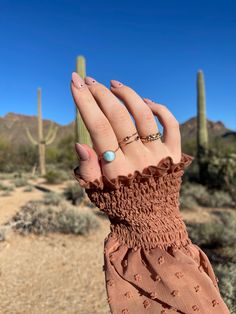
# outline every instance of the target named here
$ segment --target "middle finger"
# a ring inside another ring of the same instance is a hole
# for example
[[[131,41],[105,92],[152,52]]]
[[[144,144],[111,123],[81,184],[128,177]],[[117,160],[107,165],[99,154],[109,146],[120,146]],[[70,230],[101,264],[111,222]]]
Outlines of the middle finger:
[[[127,141],[127,145],[121,145],[121,150],[126,154],[132,155],[143,150],[143,143],[139,140],[133,140],[139,135],[136,128],[126,107],[120,104],[116,96],[107,88],[103,85],[98,82],[94,79],[90,77],[86,77],[85,81],[90,91],[109,121],[117,137],[118,142],[122,141],[126,136],[133,136]]]

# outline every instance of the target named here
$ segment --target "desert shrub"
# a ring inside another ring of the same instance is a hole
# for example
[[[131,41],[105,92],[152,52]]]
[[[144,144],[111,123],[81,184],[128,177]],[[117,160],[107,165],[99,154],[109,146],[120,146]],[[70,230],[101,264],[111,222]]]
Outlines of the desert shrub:
[[[27,179],[23,177],[18,177],[20,178],[16,178],[14,181],[15,186],[18,187],[22,187],[27,185],[28,184]]]
[[[196,183],[187,182],[182,184],[180,194],[180,203],[182,208],[189,208],[189,209],[197,207],[197,205],[205,207],[209,207],[222,208],[226,207],[231,208],[235,208],[236,205],[229,192],[225,191],[217,190],[209,190],[206,186]]]
[[[4,183],[0,183],[0,190],[3,191],[9,192],[14,191],[14,186],[11,185],[11,186],[3,184]]]
[[[195,223],[185,222],[189,235],[193,242],[200,246],[204,247],[213,248],[231,246],[236,242],[236,232],[235,234],[236,226],[236,213],[232,211],[232,212],[228,213],[224,212],[220,214],[220,221],[215,221],[208,223]]]
[[[206,193],[202,196],[196,195],[196,198],[199,205],[209,207],[222,208],[226,207],[233,208],[235,207],[235,203],[229,193],[225,191],[217,190],[213,190],[209,192],[208,193],[206,189]]]
[[[37,204],[32,204],[32,203],[26,205],[22,207],[20,212],[19,212],[14,216],[12,220],[17,223],[14,227],[20,234],[24,234],[25,235],[29,233],[42,234],[46,234],[49,232],[54,232],[57,230],[56,223],[56,211],[54,211],[50,208],[45,208],[41,207]]]
[[[94,214],[88,212],[83,213],[79,213],[79,212],[72,208],[71,209],[64,211],[60,211],[58,214],[58,224],[60,232],[68,234],[69,233],[75,234],[79,234],[83,235],[87,234],[89,230],[94,230],[98,228],[99,224],[99,223]]]
[[[236,194],[236,153],[226,153],[220,149],[220,151],[214,148],[210,148],[208,153],[205,157],[204,162],[206,166],[206,171],[204,180],[207,186],[211,188],[215,188],[221,190],[228,191],[233,199],[236,201],[235,192]]]
[[[43,203],[46,205],[55,205],[55,206],[59,205],[62,200],[62,196],[59,194],[54,192],[50,192],[50,193],[45,194],[43,199]]]
[[[75,183],[69,183],[66,187],[63,193],[66,199],[72,201],[73,206],[74,205],[78,205],[81,204],[81,203],[85,197],[85,192],[84,190],[79,184]]]
[[[28,184],[23,191],[26,192],[32,192],[33,190],[33,186],[30,184]]]
[[[45,235],[51,232],[72,233],[72,234],[85,235],[99,227],[100,225],[95,215],[91,213],[81,212],[73,208],[67,207],[62,208],[53,206],[49,207],[45,207],[42,203],[36,202],[30,202],[21,208],[21,209],[12,219],[9,223],[14,225],[13,229],[17,231],[21,234],[26,235],[30,233]]]
[[[214,270],[216,275],[219,279],[219,283],[218,283],[221,294],[230,311],[230,313],[235,314],[236,314],[236,306],[235,302],[236,298],[236,268],[234,263],[231,263],[227,264],[219,264],[214,267]]]
[[[47,183],[52,184],[56,184],[61,183],[66,180],[68,180],[68,175],[65,173],[66,172],[58,169],[54,169],[52,168],[50,169],[49,169],[44,177],[45,178]]]
[[[188,195],[184,196],[180,196],[180,208],[181,210],[188,209],[193,209],[198,207],[198,205],[196,199],[191,195]]]
[[[10,196],[11,194],[11,192],[9,191],[5,191],[0,195],[4,197],[6,196]]]

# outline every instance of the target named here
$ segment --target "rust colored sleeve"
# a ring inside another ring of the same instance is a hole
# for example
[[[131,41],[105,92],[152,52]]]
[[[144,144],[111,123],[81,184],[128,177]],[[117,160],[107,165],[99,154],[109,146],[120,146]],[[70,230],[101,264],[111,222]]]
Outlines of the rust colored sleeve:
[[[103,175],[98,179],[91,182],[87,182],[81,178],[78,172],[78,167],[74,169],[75,178],[85,190],[92,203],[107,215],[110,221],[110,232],[104,242],[104,266],[107,296],[110,308],[112,314],[130,314],[157,313],[166,314],[175,312],[188,314],[193,313],[205,314],[204,313],[226,314],[230,313],[220,294],[215,274],[208,258],[204,252],[189,238],[186,227],[179,210],[179,193],[185,168],[190,165],[194,157],[182,152],[180,163],[174,164],[171,157],[165,157],[155,166],[147,166],[142,172],[136,171],[126,176],[119,176],[111,180]]]

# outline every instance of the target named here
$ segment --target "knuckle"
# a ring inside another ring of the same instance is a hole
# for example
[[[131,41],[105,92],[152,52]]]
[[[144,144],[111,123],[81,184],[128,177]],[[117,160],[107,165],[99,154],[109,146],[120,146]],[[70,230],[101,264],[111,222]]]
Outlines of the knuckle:
[[[124,123],[124,121],[128,120],[128,117],[126,109],[119,109],[118,111],[114,112],[113,112],[112,116],[113,116],[116,122],[117,124],[117,122],[120,123]]]
[[[145,110],[142,114],[142,120],[152,121],[154,118],[154,116],[151,110]]]
[[[106,121],[102,120],[98,120],[94,125],[94,132],[92,133],[97,134],[102,134],[100,133],[104,134],[104,133],[106,134],[110,132],[110,127],[108,123]]]
[[[177,129],[179,129],[180,126],[178,120],[174,118],[172,118],[171,120],[170,118],[168,125],[172,127],[173,129],[173,127]]]

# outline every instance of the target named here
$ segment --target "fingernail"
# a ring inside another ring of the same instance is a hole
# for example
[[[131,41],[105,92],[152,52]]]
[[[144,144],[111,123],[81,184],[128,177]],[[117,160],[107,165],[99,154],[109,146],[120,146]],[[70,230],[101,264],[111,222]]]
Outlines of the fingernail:
[[[81,88],[85,86],[85,83],[83,79],[75,72],[73,72],[72,75],[72,81],[75,86],[76,87],[80,89]]]
[[[97,83],[97,82],[94,78],[90,77],[86,77],[85,79],[85,83],[89,85],[92,85]]]
[[[78,154],[81,160],[85,161],[90,159],[89,153],[87,151],[81,144],[77,143],[75,144],[76,150],[76,151]]]
[[[112,87],[113,87],[115,88],[120,87],[124,85],[120,82],[116,80],[111,80],[110,82]]]

